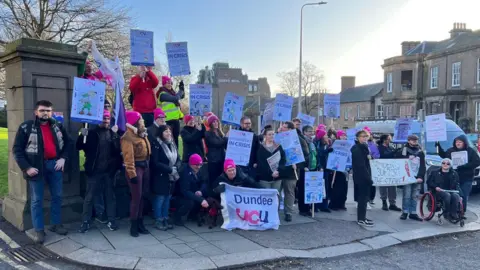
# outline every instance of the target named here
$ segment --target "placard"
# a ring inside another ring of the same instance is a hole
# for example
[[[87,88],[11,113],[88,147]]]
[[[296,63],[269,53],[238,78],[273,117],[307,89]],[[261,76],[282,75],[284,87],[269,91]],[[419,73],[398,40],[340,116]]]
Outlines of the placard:
[[[155,66],[154,62],[153,35],[153,31],[147,31],[134,29],[130,29],[130,47],[131,53],[130,57],[132,65],[137,66]]]
[[[399,186],[411,184],[416,183],[416,180],[414,172],[412,172],[411,161],[407,159],[375,159],[370,161],[371,170],[372,176],[373,186]]]
[[[286,167],[293,164],[297,164],[305,161],[300,142],[298,136],[296,129],[292,130],[275,134],[275,142],[279,143],[282,147],[285,152],[286,158]]]
[[[308,125],[313,127],[315,122],[315,117],[306,114],[300,113],[298,113],[297,116],[297,118],[301,120],[301,127],[303,130],[303,127]]]
[[[458,166],[464,165],[468,163],[468,152],[466,151],[456,151],[458,152],[453,152],[451,153],[452,163],[452,167],[453,169],[457,169]]]
[[[446,141],[447,141],[446,119],[445,115],[443,112],[442,114],[432,115],[426,116],[426,132],[427,142]]]
[[[171,42],[166,44],[166,48],[168,60],[169,70],[172,77],[178,76],[189,75],[191,74],[189,62],[189,57],[188,53],[187,42]]]
[[[266,125],[273,124],[274,105],[275,104],[271,102],[266,104],[265,109],[262,116],[261,126],[262,130]]]
[[[206,84],[191,84],[189,88],[189,107],[190,115],[195,116],[204,116],[208,112],[212,111],[211,107],[212,101],[212,85]]]
[[[249,165],[251,149],[253,140],[253,133],[244,131],[236,130],[230,130],[228,140],[226,155],[225,159],[232,159],[236,165],[245,166]]]
[[[325,94],[324,97],[324,114],[326,117],[333,118],[340,118],[340,94]]]
[[[334,144],[332,146],[334,150],[328,155],[327,164],[327,169],[344,172],[346,170],[349,160],[350,155],[351,157],[351,152],[350,150],[352,146],[351,142],[347,140],[335,140]],[[350,157],[350,161],[351,163],[351,159]]]
[[[269,165],[272,172],[278,171],[279,163],[281,159],[281,155],[280,151],[277,151],[277,152],[268,158],[267,157],[267,162]]]
[[[273,120],[280,121],[290,121],[291,119],[294,98],[284,94],[276,94],[274,106],[274,111]]]
[[[304,203],[307,204],[319,203],[323,202],[323,191],[325,188],[324,179],[324,175],[323,171],[317,171],[313,172],[305,172],[305,192]]]
[[[95,124],[99,124],[103,121],[103,117],[105,94],[106,84],[102,82],[74,77],[74,87],[72,96],[71,119],[72,121],[77,122]]]
[[[240,126],[240,120],[243,114],[243,108],[245,100],[245,96],[240,96],[230,92],[227,92],[225,96],[224,103],[224,105],[222,115],[222,122],[226,124],[231,125]]]
[[[403,119],[397,119],[395,124],[393,142],[407,142],[407,140],[408,136],[412,134],[412,124],[413,120],[411,119],[401,118]]]

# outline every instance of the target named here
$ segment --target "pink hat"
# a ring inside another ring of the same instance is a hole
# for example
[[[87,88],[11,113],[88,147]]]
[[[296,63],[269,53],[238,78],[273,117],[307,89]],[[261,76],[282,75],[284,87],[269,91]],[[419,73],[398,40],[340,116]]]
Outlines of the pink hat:
[[[346,136],[346,132],[342,130],[338,130],[336,136],[338,138],[343,137],[341,136]]]
[[[326,131],[321,129],[317,129],[316,134],[316,138],[319,139],[323,138],[327,133]]]
[[[206,111],[205,116],[208,117],[212,115],[214,115],[214,113],[212,112],[207,112]]]
[[[135,111],[127,111],[125,114],[126,119],[127,123],[133,126],[134,125],[141,119],[141,114]]]
[[[232,168],[235,168],[235,164],[233,160],[231,159],[226,159],[224,162],[224,169],[225,173],[228,169]]]
[[[213,114],[207,118],[207,122],[210,127],[214,121],[219,121],[219,118],[215,115]]]
[[[187,123],[194,119],[195,118],[191,115],[185,115],[183,119],[185,124],[189,124]]]
[[[201,155],[196,154],[192,154],[189,158],[189,165],[199,165],[203,163],[203,161],[201,157],[199,156]]]
[[[365,131],[369,133],[371,133],[371,129],[367,126],[366,126],[362,129]]]
[[[172,82],[171,78],[167,76],[162,76],[162,85],[164,85],[169,82]]]
[[[322,124],[319,124],[317,128],[317,130],[326,130],[326,125]]]
[[[167,117],[166,116],[162,109],[160,108],[156,108],[154,111],[154,118],[155,120],[160,117],[163,118]]]
[[[103,114],[103,118],[107,118],[105,117],[110,118],[111,116],[111,115],[109,111],[108,110],[104,110]]]

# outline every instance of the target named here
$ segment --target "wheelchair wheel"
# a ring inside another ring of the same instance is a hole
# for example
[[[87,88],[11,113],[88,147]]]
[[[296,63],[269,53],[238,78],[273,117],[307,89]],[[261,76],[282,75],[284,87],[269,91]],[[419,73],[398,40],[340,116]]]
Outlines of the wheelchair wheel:
[[[422,195],[420,199],[420,214],[423,220],[429,221],[434,217],[435,213],[435,207],[436,207],[433,195],[429,192],[427,192]]]

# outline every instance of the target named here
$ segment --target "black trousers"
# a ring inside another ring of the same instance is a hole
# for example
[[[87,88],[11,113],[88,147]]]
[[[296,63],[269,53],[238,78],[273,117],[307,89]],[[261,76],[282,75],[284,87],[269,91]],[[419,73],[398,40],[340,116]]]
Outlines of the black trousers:
[[[114,221],[116,216],[116,201],[114,187],[114,176],[109,173],[95,173],[91,176],[87,177],[87,181],[85,197],[83,206],[82,221],[89,221],[92,217],[92,213],[94,201],[95,197],[103,194],[105,200],[107,217],[109,221]]]
[[[369,201],[374,201],[376,194],[376,188],[377,190],[376,186],[371,186],[369,199],[371,200]]]
[[[199,211],[201,207],[201,204],[195,201],[182,197],[176,197],[174,201],[172,203],[176,210],[174,218],[177,220],[181,220],[184,216],[194,217]]]
[[[172,133],[175,143],[177,146],[178,149],[178,139],[180,132],[180,121],[178,120],[168,120],[170,121],[166,121],[166,124],[170,126],[172,129]]]
[[[347,199],[348,188],[348,184],[346,176],[343,172],[337,172],[335,175],[335,180],[332,188],[330,194],[330,204],[329,208],[336,210],[337,209],[341,209],[345,208],[345,203]],[[332,176],[332,182],[333,180],[333,174]]]
[[[358,202],[357,211],[357,220],[365,220],[366,218],[367,204],[370,198],[371,186],[370,184],[361,183],[357,184],[356,182],[357,190],[357,204]]]

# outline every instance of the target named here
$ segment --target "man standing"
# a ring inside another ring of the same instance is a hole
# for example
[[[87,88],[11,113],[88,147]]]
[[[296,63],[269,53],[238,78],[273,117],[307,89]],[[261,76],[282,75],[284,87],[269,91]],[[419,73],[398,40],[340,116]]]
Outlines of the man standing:
[[[139,112],[142,116],[145,122],[146,127],[150,126],[154,121],[154,116],[153,112],[156,107],[155,93],[155,89],[159,83],[158,79],[152,70],[152,67],[139,66],[137,74],[131,79],[129,87],[130,91],[133,96],[133,110]]]
[[[243,116],[240,121],[241,126],[240,129],[242,131],[251,132],[253,133],[253,137],[249,163],[245,166],[238,166],[243,172],[245,174],[254,179],[255,179],[256,175],[255,169],[257,166],[256,154],[258,149],[259,143],[258,135],[252,130],[252,123],[251,118],[247,116]]]
[[[51,226],[49,230],[61,235],[66,235],[67,231],[61,224],[61,216],[63,173],[65,162],[68,157],[71,146],[71,141],[66,131],[62,125],[52,118],[52,114],[53,106],[51,102],[46,100],[41,100],[36,103],[35,110],[36,119],[26,121],[20,125],[17,132],[12,150],[16,161],[28,183],[30,191],[32,223],[35,230],[33,237],[34,242],[39,243],[43,243],[45,238],[43,205],[45,181],[48,185],[51,196]]]
[[[285,221],[290,222],[292,221],[292,214],[294,211],[293,207],[295,200],[295,192],[297,180],[298,180],[295,172],[297,168],[296,164],[294,164],[286,167],[284,172],[282,176],[281,174],[282,180],[282,187],[284,191],[285,195],[284,203],[285,211]],[[293,123],[289,121],[284,122],[280,129],[281,132],[284,132],[292,130],[295,128]]]
[[[113,231],[119,229],[115,222],[116,212],[116,203],[114,191],[114,176],[116,171],[121,168],[121,160],[120,139],[116,132],[110,129],[110,112],[104,109],[103,120],[101,124],[89,129],[82,128],[81,135],[77,138],[76,147],[79,151],[83,150],[85,154],[85,162],[84,166],[87,179],[87,187],[83,207],[82,224],[78,232],[84,233],[88,231],[90,227],[90,221],[92,217],[92,212],[93,202],[96,197],[105,197],[106,211],[108,222],[107,227]],[[84,137],[86,137],[86,143],[84,143]]]

